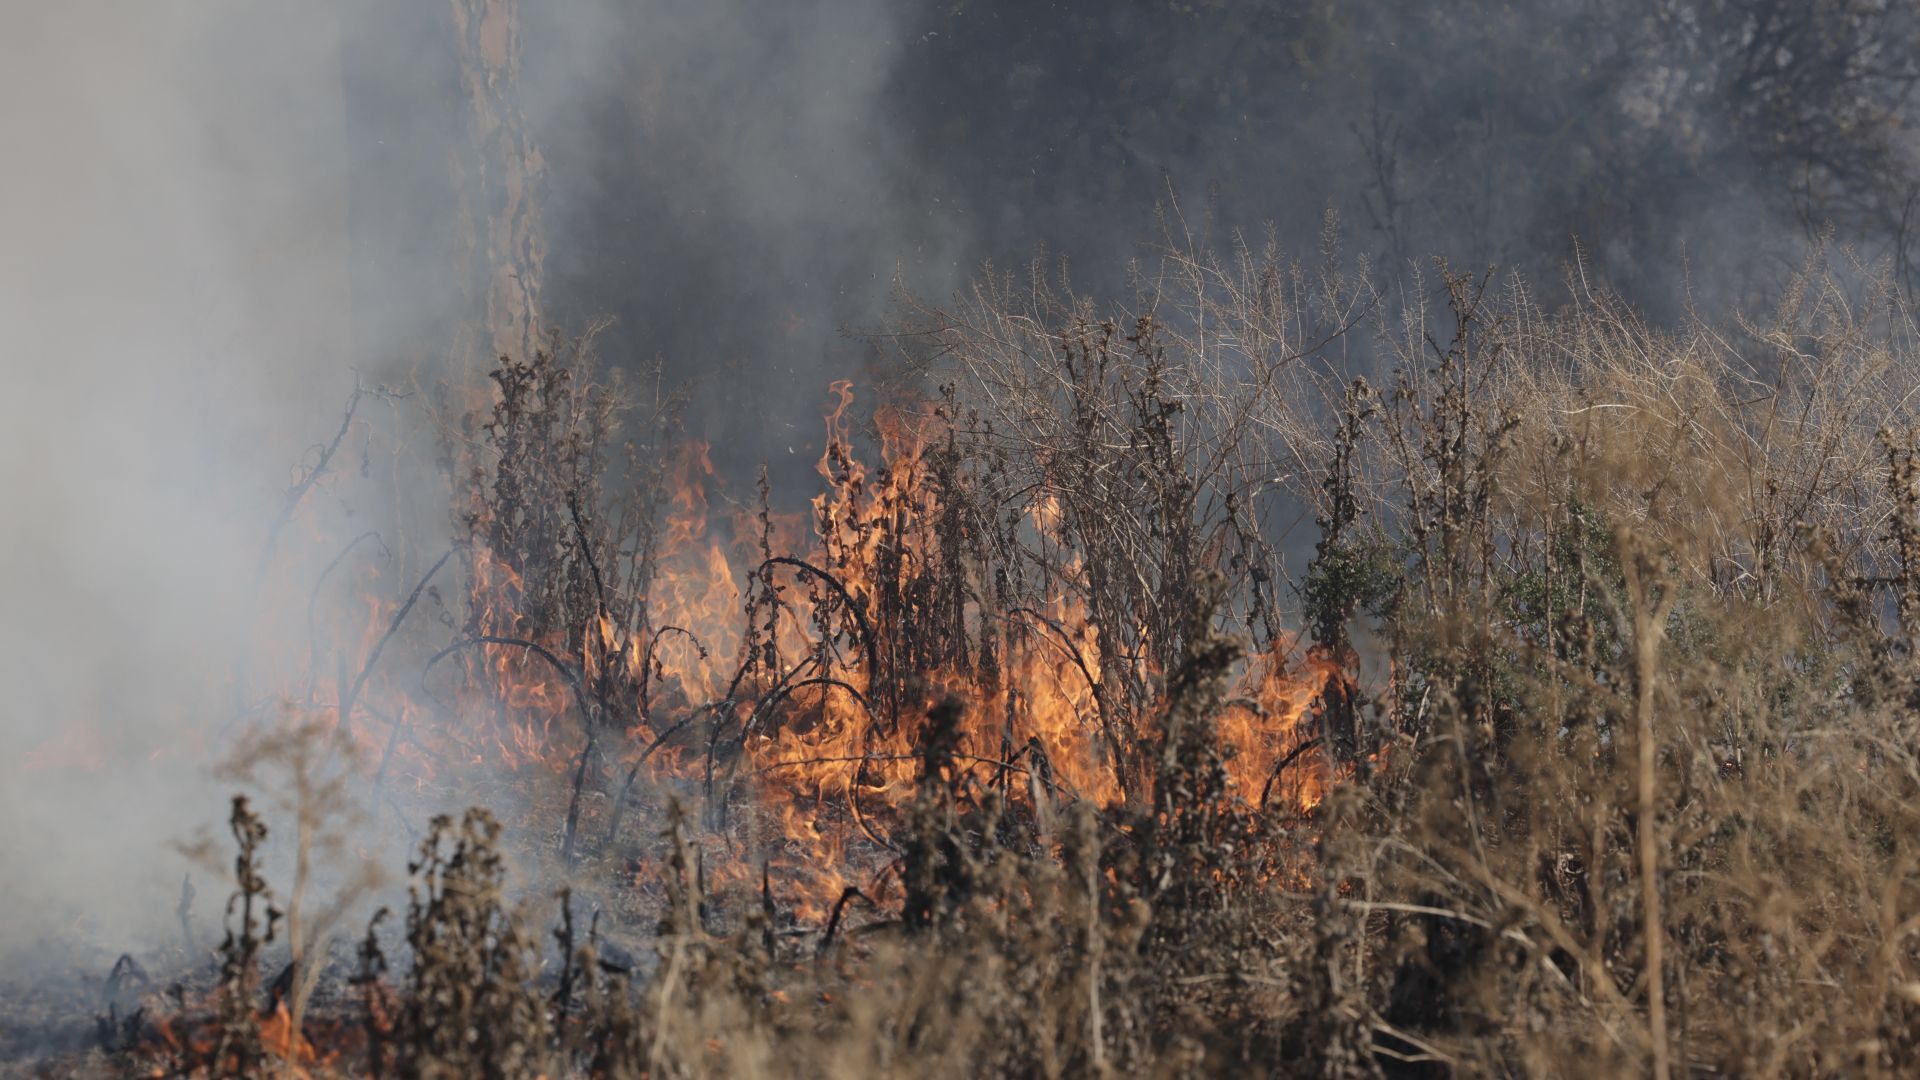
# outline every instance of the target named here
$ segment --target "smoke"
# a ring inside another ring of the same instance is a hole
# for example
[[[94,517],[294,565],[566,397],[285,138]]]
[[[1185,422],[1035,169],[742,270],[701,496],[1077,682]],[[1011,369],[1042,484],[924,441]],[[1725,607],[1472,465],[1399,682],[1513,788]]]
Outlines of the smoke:
[[[249,579],[278,493],[322,413],[344,397],[348,349],[343,134],[333,27],[323,5],[245,2],[171,5],[112,3],[36,6],[12,13],[0,56],[0,138],[10,150],[0,218],[9,256],[0,265],[5,391],[0,396],[6,614],[0,651],[0,865],[5,867],[0,953],[38,944],[131,947],[135,920],[170,911],[183,867],[170,845],[223,807],[200,773],[204,744],[231,708],[220,684],[246,630]]]
[[[1438,255],[1467,270],[1499,264],[1553,290],[1575,258],[1657,320],[1681,318],[1687,304],[1759,306],[1828,228],[1871,260],[1896,255],[1913,170],[1906,97],[1913,75],[1912,20],[1821,0],[1784,25],[1772,7],[1735,2],[1474,4],[1458,9],[1394,0],[1359,5],[1030,3],[1025,0],[809,0],[770,8],[737,0],[555,0],[522,6],[519,101],[544,158],[545,315],[563,331],[612,317],[601,351],[618,367],[663,360],[671,377],[701,384],[691,425],[714,438],[724,472],[811,458],[827,380],[859,374],[870,357],[842,332],[883,322],[893,281],[939,300],[989,262],[1016,267],[1042,251],[1071,260],[1074,284],[1098,295],[1119,293],[1128,263],[1161,239],[1155,214],[1178,202],[1176,228],[1222,247],[1274,225],[1286,250],[1317,259],[1325,211],[1337,213],[1346,256],[1367,259],[1386,284],[1408,284]],[[390,351],[405,321],[427,324],[410,351],[441,349],[460,299],[432,282],[459,239],[449,211],[445,162],[467,125],[443,18],[364,1],[348,21],[348,127],[354,165],[356,301],[364,356]]]
[[[746,0],[631,4],[572,0],[527,9],[526,101],[549,165],[550,281],[556,320],[575,326],[610,313],[618,320],[603,340],[605,354],[627,364],[661,357],[673,376],[699,385],[692,425],[715,440],[721,470],[741,477],[760,462],[807,467],[816,456],[827,382],[859,371],[863,353],[842,331],[878,325],[897,271],[921,287],[944,291],[959,284],[958,230],[913,186],[917,164],[888,108],[888,91],[902,57],[905,8],[882,0],[816,0],[771,6]]]
[[[1391,275],[1429,253],[1554,273],[1580,239],[1615,283],[1653,310],[1688,291],[1751,296],[1753,267],[1789,265],[1833,205],[1864,207],[1847,224],[1873,255],[1891,234],[1867,183],[1900,176],[1898,154],[1846,156],[1858,168],[1801,199],[1781,185],[1797,159],[1761,154],[1785,118],[1727,107],[1728,77],[1706,45],[1639,58],[1642,43],[1686,36],[1613,5],[1499,4],[1500,18],[1453,17],[1429,5],[1114,5],[1101,3],[674,0],[525,2],[517,102],[544,157],[545,320],[566,331],[612,315],[602,356],[629,370],[658,358],[698,390],[688,426],[715,439],[721,471],[738,475],[764,459],[798,477],[817,454],[825,383],[873,361],[843,330],[879,322],[895,279],[937,298],[987,259],[1013,264],[1044,248],[1074,257],[1078,284],[1113,284],[1170,195],[1217,240],[1274,219],[1291,249],[1311,253],[1326,207],[1345,218],[1349,245]],[[258,616],[251,575],[291,478],[336,425],[356,367],[371,381],[436,370],[475,313],[456,270],[470,237],[450,163],[473,136],[446,5],[219,0],[183,4],[101,0],[13,11],[0,50],[0,137],[10,160],[0,205],[0,325],[6,621],[0,632],[0,867],[6,867],[0,952],[58,938],[125,946],[169,914],[181,864],[169,845],[219,813],[225,794],[202,770],[235,710],[230,671]],[[325,485],[312,496],[336,520],[354,510],[351,485]],[[415,498],[434,521],[443,491]]]

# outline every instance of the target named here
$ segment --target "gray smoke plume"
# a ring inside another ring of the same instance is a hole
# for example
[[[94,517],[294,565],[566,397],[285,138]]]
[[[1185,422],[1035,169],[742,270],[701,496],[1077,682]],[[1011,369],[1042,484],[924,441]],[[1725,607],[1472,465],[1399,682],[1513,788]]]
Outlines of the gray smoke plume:
[[[325,7],[287,2],[172,5],[113,3],[32,6],[11,13],[0,57],[0,139],[9,150],[0,232],[9,239],[0,270],[4,538],[5,626],[0,632],[0,889],[0,951],[80,941],[105,949],[135,946],[134,927],[170,918],[183,867],[170,845],[221,811],[225,796],[203,780],[206,746],[231,707],[223,681],[247,629],[248,578],[287,474],[350,385],[344,135],[335,26]]]

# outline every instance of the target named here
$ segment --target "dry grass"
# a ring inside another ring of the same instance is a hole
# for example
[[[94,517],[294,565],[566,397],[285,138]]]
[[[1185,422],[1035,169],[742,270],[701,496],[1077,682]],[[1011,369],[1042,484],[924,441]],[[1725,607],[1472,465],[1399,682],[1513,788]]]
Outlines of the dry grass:
[[[1143,279],[1134,305],[1107,319],[1063,290],[994,277],[943,310],[922,306],[897,340],[941,389],[922,417],[912,484],[829,454],[829,487],[860,493],[871,513],[818,509],[819,563],[786,560],[771,509],[737,539],[760,550],[726,697],[702,705],[657,685],[651,645],[637,681],[613,677],[605,658],[665,637],[650,613],[665,465],[608,470],[621,401],[552,357],[502,368],[483,469],[460,472],[469,540],[517,568],[517,607],[472,615],[469,655],[496,638],[539,644],[576,702],[581,733],[545,812],[565,803],[564,854],[542,863],[564,898],[511,885],[500,826],[485,812],[434,821],[414,860],[404,949],[370,931],[360,955],[361,1029],[312,1071],[410,1076],[1539,1075],[1904,1075],[1920,1068],[1920,750],[1912,714],[1920,698],[1920,503],[1912,428],[1920,358],[1905,308],[1870,277],[1813,264],[1768,320],[1652,329],[1575,277],[1564,306],[1441,269],[1433,309],[1389,305],[1327,261],[1309,272],[1257,251],[1218,261],[1182,247]],[[857,769],[894,769],[910,795],[861,826],[891,891],[847,888],[824,920],[803,919],[774,894],[770,855],[744,876],[719,873],[760,827],[741,762],[756,731],[806,722],[795,671],[824,694],[854,695],[871,727]],[[1086,751],[1107,797],[1071,789],[1058,750],[984,745],[953,685],[997,685],[1065,596],[1086,614]],[[1246,784],[1226,733],[1250,661],[1306,650],[1331,673],[1302,738],[1336,783],[1310,810]],[[268,1062],[242,1008],[260,952],[255,820],[236,807],[242,899],[216,1046],[165,1061],[180,1072]],[[641,783],[659,746],[701,767]],[[305,902],[294,940],[311,952],[329,924]],[[810,625],[810,656],[784,655],[780,625]],[[1320,524],[1312,555],[1287,523],[1303,504]],[[623,752],[621,717],[641,719],[654,745]]]

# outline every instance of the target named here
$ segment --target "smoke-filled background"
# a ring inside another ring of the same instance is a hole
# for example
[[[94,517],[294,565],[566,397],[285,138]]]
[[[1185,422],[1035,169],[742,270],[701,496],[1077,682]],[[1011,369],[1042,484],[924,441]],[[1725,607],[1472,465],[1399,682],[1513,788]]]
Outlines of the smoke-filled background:
[[[20,6],[0,43],[0,238],[5,624],[1,634],[0,946],[134,933],[135,915],[167,919],[182,863],[169,844],[220,813],[226,791],[200,771],[232,709],[232,659],[252,626],[250,578],[289,485],[332,433],[353,379],[425,381],[499,345],[503,320],[530,337],[612,319],[598,346],[607,363],[636,370],[656,360],[695,388],[688,427],[714,440],[723,473],[770,461],[801,477],[817,452],[825,383],[874,363],[874,351],[842,331],[881,323],[895,282],[938,298],[985,264],[1068,258],[1078,287],[1105,291],[1166,227],[1226,245],[1271,225],[1287,248],[1316,259],[1330,210],[1347,259],[1367,259],[1385,287],[1415,289],[1431,256],[1521,271],[1549,292],[1576,259],[1655,319],[1756,304],[1824,237],[1908,276],[1916,190],[1912,95],[1920,31],[1904,7],[1852,0],[1200,3],[562,0],[428,3],[100,2]],[[444,514],[444,492],[423,491],[426,518]]]

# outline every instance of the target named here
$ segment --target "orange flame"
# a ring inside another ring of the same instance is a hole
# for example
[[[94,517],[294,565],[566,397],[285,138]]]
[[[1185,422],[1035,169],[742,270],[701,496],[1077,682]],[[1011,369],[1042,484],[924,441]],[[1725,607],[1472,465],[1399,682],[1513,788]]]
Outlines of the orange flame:
[[[376,756],[392,755],[391,775],[425,786],[477,766],[540,780],[544,791],[563,790],[583,759],[582,685],[627,687],[595,707],[625,710],[589,721],[626,735],[616,764],[666,781],[696,782],[726,810],[728,793],[740,793],[773,866],[803,917],[820,917],[842,890],[883,861],[888,824],[911,798],[918,764],[917,719],[947,694],[967,704],[955,760],[981,780],[1013,783],[1051,799],[1110,805],[1127,798],[1113,740],[1103,726],[1101,628],[1079,597],[1084,572],[1059,501],[1040,491],[1019,505],[1018,526],[1060,553],[1062,585],[1015,618],[956,588],[949,609],[929,610],[924,583],[950,571],[940,529],[947,505],[935,458],[948,434],[938,414],[891,405],[876,409],[877,464],[860,459],[851,430],[853,385],[834,382],[824,450],[815,466],[825,485],[806,515],[716,510],[708,488],[716,482],[708,445],[694,440],[675,451],[645,616],[622,623],[602,607],[581,626],[529,631],[521,602],[526,587],[508,557],[477,543],[466,557],[471,625],[482,641],[452,657],[425,699],[383,673],[361,695],[391,714],[382,732],[355,730]],[[1232,790],[1251,804],[1270,797],[1302,811],[1319,803],[1333,777],[1326,757],[1308,746],[1308,711],[1338,666],[1323,659],[1294,660],[1290,641],[1250,658],[1219,724]],[[990,665],[912,653],[919,620],[943,617]],[[370,602],[363,617],[362,657],[386,634],[396,605]],[[749,859],[708,870],[721,880],[747,880]],[[1139,659],[1139,683],[1152,686],[1161,674]]]

